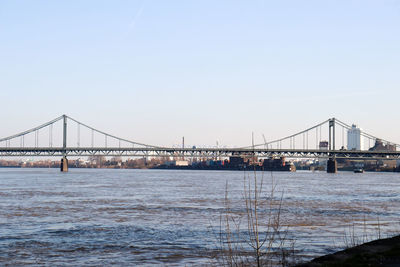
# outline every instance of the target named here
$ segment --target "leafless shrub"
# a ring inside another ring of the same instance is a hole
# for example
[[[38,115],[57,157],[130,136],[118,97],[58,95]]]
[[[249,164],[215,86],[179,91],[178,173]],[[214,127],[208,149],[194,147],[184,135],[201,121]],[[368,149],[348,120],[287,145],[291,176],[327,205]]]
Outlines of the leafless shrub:
[[[294,242],[289,246],[286,244],[288,240],[287,236],[288,232],[287,228],[283,226],[281,215],[282,211],[283,190],[278,197],[276,194],[276,185],[271,172],[271,182],[268,190],[264,190],[264,174],[260,175],[262,179],[258,180],[258,174],[255,170],[251,176],[244,174],[243,185],[242,207],[236,207],[233,209],[229,197],[228,182],[226,185],[224,203],[224,210],[220,217],[220,227],[218,237],[218,254],[216,258],[218,265],[225,266],[289,266],[294,252]]]

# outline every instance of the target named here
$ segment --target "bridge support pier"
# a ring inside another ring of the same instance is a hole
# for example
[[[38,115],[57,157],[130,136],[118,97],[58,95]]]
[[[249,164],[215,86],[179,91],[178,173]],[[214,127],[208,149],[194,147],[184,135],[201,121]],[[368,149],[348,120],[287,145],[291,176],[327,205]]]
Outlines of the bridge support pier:
[[[62,172],[68,172],[68,160],[65,156],[61,159],[60,170]]]
[[[327,173],[337,173],[337,162],[335,158],[329,158],[327,162]]]

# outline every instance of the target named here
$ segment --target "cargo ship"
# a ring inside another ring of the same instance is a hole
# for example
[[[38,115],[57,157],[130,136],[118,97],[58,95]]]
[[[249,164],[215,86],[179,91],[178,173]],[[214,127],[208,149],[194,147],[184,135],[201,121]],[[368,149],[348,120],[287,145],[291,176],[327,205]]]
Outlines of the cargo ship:
[[[192,162],[191,164],[187,161],[176,161],[166,162],[153,168],[160,169],[181,169],[206,170],[247,170],[268,171],[279,171],[292,172],[296,171],[296,167],[292,162],[286,161],[285,157],[275,158],[270,158],[262,160],[252,157],[233,156],[226,160],[208,160],[197,162]]]

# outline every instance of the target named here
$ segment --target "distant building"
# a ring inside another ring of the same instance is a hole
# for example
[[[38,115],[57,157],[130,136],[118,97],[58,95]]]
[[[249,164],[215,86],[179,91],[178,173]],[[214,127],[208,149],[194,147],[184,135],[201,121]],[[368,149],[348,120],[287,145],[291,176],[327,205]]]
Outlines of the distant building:
[[[167,161],[163,164],[166,166],[189,166],[189,161],[183,160],[174,160],[172,161]]]
[[[392,152],[396,151],[396,146],[393,144],[388,143],[386,144],[381,140],[376,138],[375,145],[369,149],[369,151],[373,151],[388,152]]]
[[[322,150],[328,150],[328,141],[320,141],[319,145],[319,149]]]
[[[363,150],[364,148],[363,143],[363,138],[361,135],[361,129],[359,128],[354,124],[353,124],[351,129],[348,130],[347,137],[347,149],[350,150]]]
[[[189,161],[185,160],[178,160],[180,161],[176,161],[175,164],[177,166],[189,166]]]

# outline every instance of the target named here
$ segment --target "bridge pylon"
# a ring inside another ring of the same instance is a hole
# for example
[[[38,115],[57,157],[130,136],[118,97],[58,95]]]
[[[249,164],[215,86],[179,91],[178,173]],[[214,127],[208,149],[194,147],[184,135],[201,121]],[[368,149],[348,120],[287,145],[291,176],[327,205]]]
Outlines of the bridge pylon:
[[[60,171],[63,172],[68,172],[68,159],[64,156],[61,160],[60,167]]]
[[[335,157],[331,157],[333,158],[329,158],[327,162],[327,173],[337,173],[337,161]]]
[[[68,172],[68,160],[66,156],[67,140],[67,116],[65,115],[63,115],[63,157],[61,160],[60,167],[60,171],[63,172]]]
[[[336,120],[335,118],[331,118],[330,120],[329,118],[329,151],[335,150],[335,142],[336,138],[335,133],[335,126],[336,122],[334,121]],[[330,156],[327,162],[327,173],[337,173],[337,164],[336,155],[331,153],[330,152]]]
[[[329,119],[329,150],[335,150],[335,142],[336,138],[335,133],[335,126],[336,122],[334,121],[337,119],[333,118],[331,119]]]

